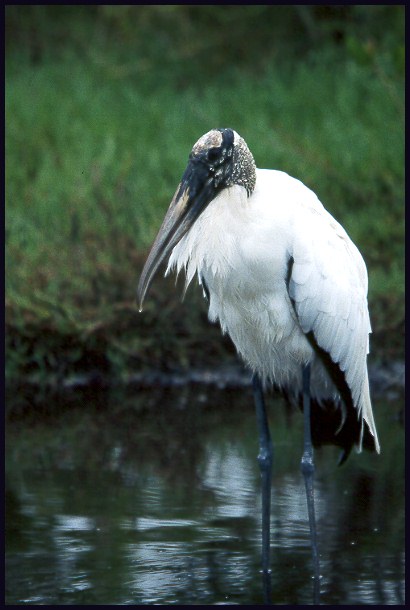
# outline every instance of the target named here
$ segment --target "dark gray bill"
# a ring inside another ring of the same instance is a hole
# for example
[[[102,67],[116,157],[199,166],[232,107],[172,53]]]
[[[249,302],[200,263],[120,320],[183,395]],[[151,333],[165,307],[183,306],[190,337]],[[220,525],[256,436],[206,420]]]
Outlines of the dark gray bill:
[[[137,292],[138,307],[141,312],[145,295],[160,264],[171,252],[174,247],[186,233],[207,205],[214,197],[216,193],[213,184],[213,177],[209,173],[209,168],[204,164],[195,160],[191,160],[188,165],[174,196],[144,266],[139,282]]]

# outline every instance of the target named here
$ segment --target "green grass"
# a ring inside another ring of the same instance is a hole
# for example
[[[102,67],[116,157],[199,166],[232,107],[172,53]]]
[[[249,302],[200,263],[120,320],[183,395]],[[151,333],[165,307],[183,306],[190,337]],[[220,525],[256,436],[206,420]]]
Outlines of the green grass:
[[[222,65],[217,72],[201,71],[204,50],[192,50],[188,60],[180,60],[190,51],[187,42],[169,58],[161,47],[172,34],[162,22],[160,30],[152,29],[144,36],[157,36],[157,46],[150,56],[124,60],[124,48],[115,50],[97,39],[97,29],[85,54],[68,44],[54,56],[44,52],[41,60],[33,63],[20,48],[8,49],[6,68],[6,317],[10,354],[8,373],[11,378],[35,367],[32,359],[45,328],[76,343],[78,355],[85,345],[103,340],[110,362],[122,366],[127,357],[136,365],[154,363],[164,366],[174,347],[180,350],[176,360],[183,363],[195,359],[195,348],[208,331],[202,305],[194,294],[181,306],[171,283],[156,282],[143,320],[134,309],[135,286],[146,254],[183,171],[191,147],[198,137],[214,126],[231,126],[244,136],[259,166],[283,170],[297,177],[314,190],[327,208],[344,226],[361,250],[369,268],[369,298],[374,329],[379,332],[399,326],[404,318],[404,156],[403,135],[404,109],[402,76],[395,59],[402,40],[397,40],[392,52],[359,45],[354,37],[344,51],[330,46],[310,52],[303,60],[267,54],[254,70],[246,61]],[[65,350],[57,340],[56,357]],[[46,374],[55,366],[49,363],[44,369]],[[40,362],[47,361],[47,348]],[[179,336],[173,338],[176,323]],[[218,64],[212,55],[210,65]],[[162,345],[165,336],[168,348]]]

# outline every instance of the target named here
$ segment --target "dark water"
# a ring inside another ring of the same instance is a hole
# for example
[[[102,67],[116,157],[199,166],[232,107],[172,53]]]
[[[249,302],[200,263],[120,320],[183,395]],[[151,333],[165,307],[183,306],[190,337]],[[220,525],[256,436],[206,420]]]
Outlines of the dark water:
[[[136,392],[131,397],[102,395],[74,400],[58,415],[36,414],[6,425],[6,604],[185,604],[263,604],[263,585],[260,569],[260,483],[256,457],[258,449],[251,391],[226,392],[199,388]],[[316,452],[317,475],[315,483],[321,567],[321,604],[404,604],[404,432],[400,417],[403,402],[379,401],[374,404],[383,454],[353,454],[345,466],[336,467],[337,451],[328,447]],[[286,412],[281,401],[270,400],[270,419],[275,448],[272,505],[272,604],[312,604],[311,560],[305,494],[299,467],[302,444],[302,416]],[[57,405],[48,405],[46,411],[56,411]]]

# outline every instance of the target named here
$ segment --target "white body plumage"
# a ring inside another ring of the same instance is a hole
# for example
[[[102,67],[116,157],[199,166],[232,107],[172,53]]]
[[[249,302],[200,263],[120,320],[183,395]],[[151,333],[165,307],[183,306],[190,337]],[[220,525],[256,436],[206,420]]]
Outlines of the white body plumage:
[[[227,332],[246,363],[267,382],[273,382],[296,397],[302,390],[302,364],[311,364],[311,396],[319,402],[329,399],[340,404],[343,424],[343,402],[328,372],[305,334],[312,331],[318,344],[344,372],[354,405],[374,437],[377,452],[379,447],[371,406],[367,371],[370,325],[367,302],[367,271],[361,255],[345,231],[325,209],[315,194],[301,182],[280,171],[256,169],[256,186],[249,198],[244,187],[235,185],[221,191],[209,204],[186,234],[172,250],[167,270],[185,268],[188,284],[197,273],[200,283],[204,280],[209,292],[209,317],[211,321],[219,320],[223,332]],[[357,448],[361,450],[361,437]]]

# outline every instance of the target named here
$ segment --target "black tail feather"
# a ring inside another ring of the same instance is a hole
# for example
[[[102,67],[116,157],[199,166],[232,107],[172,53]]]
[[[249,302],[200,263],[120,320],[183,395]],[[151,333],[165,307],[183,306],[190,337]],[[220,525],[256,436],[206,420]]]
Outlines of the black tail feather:
[[[362,428],[363,427],[362,447],[367,450],[371,451],[375,451],[374,439],[368,429],[366,424],[362,421],[355,408],[347,408],[343,422],[343,412],[341,406],[329,401],[324,401],[322,406],[312,399],[311,406],[311,424],[312,442],[315,447],[319,447],[327,444],[339,446],[343,450],[339,459],[339,465],[343,464],[347,459],[354,445],[359,445]]]
[[[311,398],[311,433],[313,446],[316,448],[326,445],[332,445],[340,447],[342,450],[337,464],[341,465],[346,461],[354,445],[359,445],[362,427],[363,426],[362,448],[371,451],[375,451],[374,439],[369,431],[365,422],[362,424],[361,418],[356,410],[351,403],[346,406],[343,413],[342,405],[329,400],[325,400],[320,403]],[[290,404],[294,404],[294,400],[282,389],[281,391],[286,401]],[[297,403],[301,411],[303,411],[303,400],[301,394]]]

